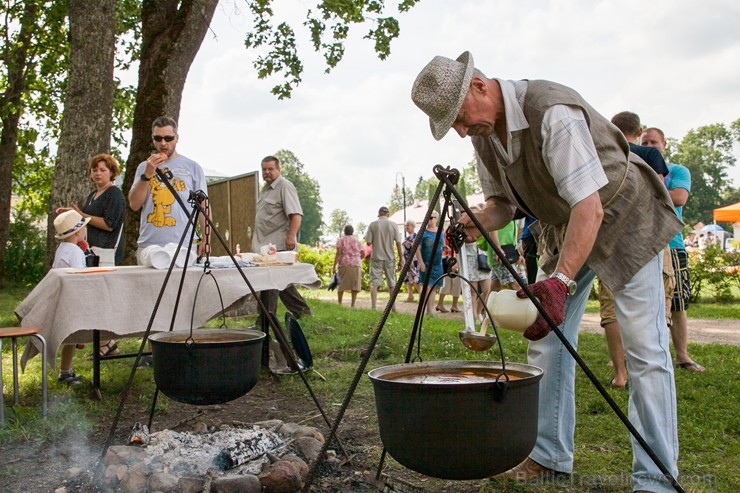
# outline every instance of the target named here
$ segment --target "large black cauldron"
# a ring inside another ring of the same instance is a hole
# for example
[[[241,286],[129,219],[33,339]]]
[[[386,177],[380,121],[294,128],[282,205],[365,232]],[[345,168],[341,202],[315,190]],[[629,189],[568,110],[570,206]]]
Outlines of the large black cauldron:
[[[394,365],[379,368],[368,373],[374,387],[380,435],[387,452],[398,462],[408,468],[429,476],[446,479],[464,480],[485,478],[507,470],[524,460],[535,446],[537,428],[539,382],[543,374],[543,370],[530,365],[507,363],[506,370],[509,380],[502,376],[497,379],[502,367],[499,362],[471,361],[443,361]]]
[[[243,396],[251,390],[258,380],[261,362],[262,344],[266,336],[262,331],[250,330],[197,329],[190,331],[174,331],[157,333],[149,337],[152,347],[154,378],[159,390],[167,396],[179,402],[197,405],[208,405],[224,403]]]

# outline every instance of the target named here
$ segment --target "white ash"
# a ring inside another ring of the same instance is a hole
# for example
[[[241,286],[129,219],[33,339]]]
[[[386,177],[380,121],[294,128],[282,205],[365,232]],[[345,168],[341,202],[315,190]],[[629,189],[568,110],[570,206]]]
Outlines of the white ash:
[[[258,474],[263,463],[269,462],[266,453],[273,453],[286,444],[285,439],[272,431],[256,426],[249,428],[234,428],[203,434],[165,430],[151,434],[149,444],[145,449],[151,460],[161,463],[167,473],[176,475],[185,474],[205,475],[209,469],[223,470],[229,466],[225,462],[225,452],[246,445],[249,451],[250,461],[234,471],[240,474]]]

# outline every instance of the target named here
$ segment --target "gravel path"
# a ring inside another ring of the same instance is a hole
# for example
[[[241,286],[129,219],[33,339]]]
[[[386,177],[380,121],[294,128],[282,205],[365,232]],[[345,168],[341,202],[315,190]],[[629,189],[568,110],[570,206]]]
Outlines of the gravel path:
[[[740,345],[740,320],[724,319],[700,319],[690,318],[689,323],[689,341],[702,344],[714,343],[734,345]],[[603,334],[600,324],[600,315],[586,313],[583,317],[580,331]],[[397,310],[402,313],[415,314],[417,309],[417,303],[413,303],[401,301],[396,303]],[[462,313],[443,313],[435,312],[435,316],[442,317],[446,319],[463,319]],[[336,300],[336,293],[324,291],[317,296],[324,301]],[[379,310],[384,310],[388,299],[387,295],[382,293],[378,302]],[[358,299],[356,305],[361,308],[370,308],[370,299]],[[344,306],[349,306],[350,293],[344,293]],[[450,299],[448,296],[445,301],[446,308],[450,309]],[[401,293],[399,300],[404,298],[406,293]],[[460,300],[460,308],[462,305],[462,300]]]

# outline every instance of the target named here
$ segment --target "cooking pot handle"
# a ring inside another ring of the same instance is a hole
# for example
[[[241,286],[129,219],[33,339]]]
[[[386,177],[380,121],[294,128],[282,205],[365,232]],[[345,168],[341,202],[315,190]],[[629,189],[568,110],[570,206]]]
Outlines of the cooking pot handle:
[[[492,389],[492,393],[495,401],[498,402],[502,401],[508,389],[509,383],[509,376],[503,371],[497,376]],[[501,378],[504,377],[504,380]]]
[[[195,308],[197,300],[198,294],[203,278],[207,275],[211,277],[215,283],[219,298],[222,310],[221,311],[222,319],[221,328],[227,328],[225,313],[225,309],[222,294],[217,280],[210,270],[206,270],[205,268],[198,282],[194,296],[191,314],[190,333],[188,340],[192,340],[192,336],[194,317]]]

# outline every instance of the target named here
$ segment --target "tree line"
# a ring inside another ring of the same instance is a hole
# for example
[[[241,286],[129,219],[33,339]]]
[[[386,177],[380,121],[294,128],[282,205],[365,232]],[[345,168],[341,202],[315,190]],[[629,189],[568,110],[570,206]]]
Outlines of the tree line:
[[[49,266],[55,245],[52,225],[55,208],[83,198],[89,190],[87,160],[94,154],[111,152],[124,167],[122,188],[126,191],[132,186],[136,167],[151,151],[151,122],[161,114],[179,118],[182,94],[188,71],[210,27],[219,0],[9,0],[0,4],[4,42],[0,47],[0,217],[0,282],[5,281],[12,209],[11,196],[18,196],[14,220],[21,218],[30,224],[41,219],[47,223],[45,266]],[[740,190],[729,182],[728,170],[736,164],[733,147],[740,139],[740,119],[728,125],[718,123],[691,130],[681,140],[669,139],[668,159],[688,166],[692,173],[692,192],[684,212],[685,222],[711,222],[713,208],[740,201]],[[320,2],[315,6],[304,6],[311,48],[322,54],[328,72],[341,61],[349,28],[353,25],[371,25],[366,35],[381,60],[390,54],[391,41],[400,35],[399,23],[393,17],[384,16],[385,0],[360,0],[351,2]],[[274,16],[271,0],[247,0],[238,4],[223,0],[250,17],[252,27],[245,37],[245,48],[261,53],[253,63],[257,78],[276,76],[280,80],[271,91],[277,98],[288,98],[299,83],[303,69],[294,27]],[[288,178],[297,183],[305,214],[300,240],[314,243],[323,232],[322,207],[318,182],[305,173],[302,163],[290,151],[282,150]],[[125,226],[126,261],[133,264],[140,213],[128,211]],[[436,179],[419,177],[414,190],[406,188],[406,197],[428,199],[436,186]],[[117,76],[117,72],[139,65],[136,85],[125,86]],[[461,191],[472,193],[476,185],[469,177],[474,171],[469,164],[464,169]],[[403,190],[393,190],[389,201],[392,211],[402,207]],[[397,11],[408,12],[419,0],[398,0]],[[333,211],[330,229],[344,218],[341,211]]]
[[[4,42],[0,48],[0,168],[0,282],[6,279],[6,256],[10,232],[11,196],[21,197],[15,211],[29,222],[42,217],[47,222],[46,267],[50,265],[55,245],[52,226],[55,208],[81,199],[89,190],[87,160],[97,153],[112,153],[124,165],[123,190],[130,190],[137,164],[145,160],[151,149],[151,121],[164,114],[178,119],[186,76],[207,32],[219,0],[9,0],[0,4]],[[384,59],[390,54],[390,43],[401,33],[397,19],[385,15],[385,0],[362,0],[353,2],[321,2],[315,6],[303,6],[312,49],[322,55],[329,71],[341,61],[344,53],[343,44],[352,25],[371,25],[365,37],[372,43],[379,58]],[[274,16],[271,0],[248,0],[238,3],[221,0],[250,17],[253,26],[245,38],[246,49],[261,51],[253,64],[257,78],[276,76],[281,80],[271,91],[279,98],[288,98],[301,81],[302,68],[295,27]],[[127,263],[134,261],[140,213],[129,211],[124,226]],[[320,202],[303,205],[319,218],[305,217],[302,231],[307,237],[321,228]],[[135,86],[124,86],[116,75],[116,69],[128,69],[138,64],[138,79]],[[312,187],[310,177],[304,176],[296,158],[293,178]],[[397,7],[400,12],[408,11],[419,0],[400,0]]]

